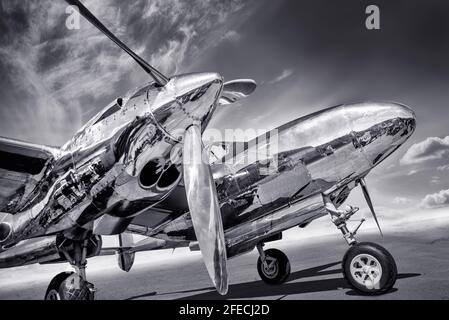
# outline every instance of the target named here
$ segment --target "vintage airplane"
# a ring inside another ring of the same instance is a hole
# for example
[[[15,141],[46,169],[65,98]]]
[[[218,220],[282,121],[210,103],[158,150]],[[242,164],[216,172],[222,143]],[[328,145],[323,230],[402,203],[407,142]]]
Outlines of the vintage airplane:
[[[400,147],[414,132],[416,124],[414,112],[403,105],[392,103],[364,103],[338,106],[297,119],[277,128],[275,135],[267,134],[241,145],[240,152],[230,152],[237,143],[220,141],[204,147],[202,135],[216,109],[246,97],[255,90],[256,84],[250,80],[240,80],[224,83],[222,77],[215,73],[186,74],[168,78],[144,61],[120,41],[77,0],[67,0],[69,4],[77,6],[81,14],[131,56],[151,76],[152,81],[126,97],[117,99],[92,119],[62,148],[47,147],[4,138],[0,139],[0,211],[7,215],[0,225],[0,269],[30,264],[71,263],[76,272],[58,274],[51,282],[45,295],[45,299],[94,299],[94,286],[86,280],[86,258],[106,254],[117,253],[119,267],[126,272],[132,268],[135,252],[182,247],[200,250],[210,276],[219,293],[226,294],[228,289],[227,259],[258,249],[260,256],[256,267],[262,280],[269,284],[282,284],[291,272],[288,258],[278,249],[262,250],[265,243],[282,239],[282,231],[295,227],[304,227],[317,218],[329,215],[350,246],[343,260],[343,274],[355,289],[363,293],[379,294],[390,290],[395,283],[397,272],[395,261],[385,249],[373,243],[356,243],[355,232],[348,229],[347,222],[358,209],[350,206],[343,210],[339,209],[356,186],[361,186],[376,222],[376,216],[364,179],[370,171]],[[102,248],[101,235],[118,235],[120,247]],[[132,234],[144,235],[146,239],[136,243],[132,242]],[[276,153],[269,152],[276,143]]]

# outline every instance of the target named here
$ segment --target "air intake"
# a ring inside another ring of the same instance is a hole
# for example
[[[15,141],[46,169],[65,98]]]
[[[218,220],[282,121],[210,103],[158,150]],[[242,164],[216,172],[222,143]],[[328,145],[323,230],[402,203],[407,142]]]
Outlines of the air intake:
[[[4,223],[0,223],[0,243],[5,242],[10,236],[12,231],[11,226],[9,223],[2,222]]]

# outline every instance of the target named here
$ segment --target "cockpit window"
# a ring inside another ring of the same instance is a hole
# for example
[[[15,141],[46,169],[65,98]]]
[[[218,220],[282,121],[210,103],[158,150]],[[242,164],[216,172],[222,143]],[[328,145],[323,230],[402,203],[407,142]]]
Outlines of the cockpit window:
[[[98,119],[94,124],[94,125],[98,123],[111,116],[120,110],[123,103],[123,100],[121,99],[117,99],[116,103],[114,104],[106,110],[104,112]]]

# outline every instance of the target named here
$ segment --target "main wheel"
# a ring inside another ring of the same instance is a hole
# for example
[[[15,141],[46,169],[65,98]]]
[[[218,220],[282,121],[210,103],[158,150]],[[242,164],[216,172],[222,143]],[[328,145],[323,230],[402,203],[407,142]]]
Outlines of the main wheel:
[[[83,279],[77,274],[73,272],[63,272],[54,277],[50,283],[46,292],[45,296],[45,300],[94,300],[93,285]]]
[[[345,255],[343,261],[343,272],[345,278],[355,290],[363,294],[378,295],[385,293],[392,289],[397,279],[397,267],[394,259],[390,253],[384,248],[379,245],[372,243],[359,243],[350,248]]]
[[[270,285],[275,285],[284,283],[287,279],[290,274],[291,269],[289,260],[287,256],[281,251],[276,249],[270,249],[265,251],[265,259],[263,262],[260,256],[257,263],[257,269],[260,276],[262,280],[266,283]]]

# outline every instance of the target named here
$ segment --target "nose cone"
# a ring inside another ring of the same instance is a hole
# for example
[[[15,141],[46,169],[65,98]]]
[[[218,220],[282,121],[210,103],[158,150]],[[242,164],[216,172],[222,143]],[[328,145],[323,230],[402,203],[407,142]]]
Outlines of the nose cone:
[[[380,125],[385,128],[385,132],[393,137],[394,143],[396,145],[402,145],[414,132],[416,128],[416,116],[413,110],[407,106],[402,104],[394,103],[390,103],[384,104],[378,106],[380,110],[385,109],[384,113],[386,114],[387,120],[383,120],[383,125]]]
[[[388,105],[391,111],[390,111],[392,115],[392,120],[396,119],[400,119],[404,124],[404,125],[409,127],[410,135],[413,133],[416,128],[416,115],[414,111],[412,109],[405,105],[396,103],[390,103]]]
[[[378,164],[399,148],[414,132],[416,128],[416,117],[414,112],[408,107],[404,105],[395,103],[367,103],[363,104],[346,106],[346,115],[350,118],[359,143],[363,147],[363,151],[373,167]]]
[[[223,80],[222,76],[216,73],[201,73],[197,74],[184,75],[178,78],[175,83],[176,89],[176,95],[183,105],[184,110],[192,120],[200,122],[207,120],[215,109],[216,103],[218,101],[223,85]]]
[[[169,97],[167,101],[152,107],[152,111],[155,118],[165,131],[175,139],[181,140],[185,130],[195,123],[200,123],[204,129],[207,125],[214,111],[223,88],[223,80],[222,76],[216,73],[198,73],[182,75],[172,78],[166,88],[165,97]]]
[[[345,106],[345,111],[347,116],[352,123],[354,131],[359,132],[364,131],[377,125],[390,123],[398,120],[408,122],[414,131],[416,124],[416,117],[414,112],[408,107],[404,105],[396,103],[377,103],[369,102],[367,103],[349,105]]]
[[[396,104],[396,105],[398,116],[402,121],[403,125],[403,136],[405,139],[403,142],[412,136],[416,129],[417,122],[415,113],[412,109],[407,106],[399,104]]]

